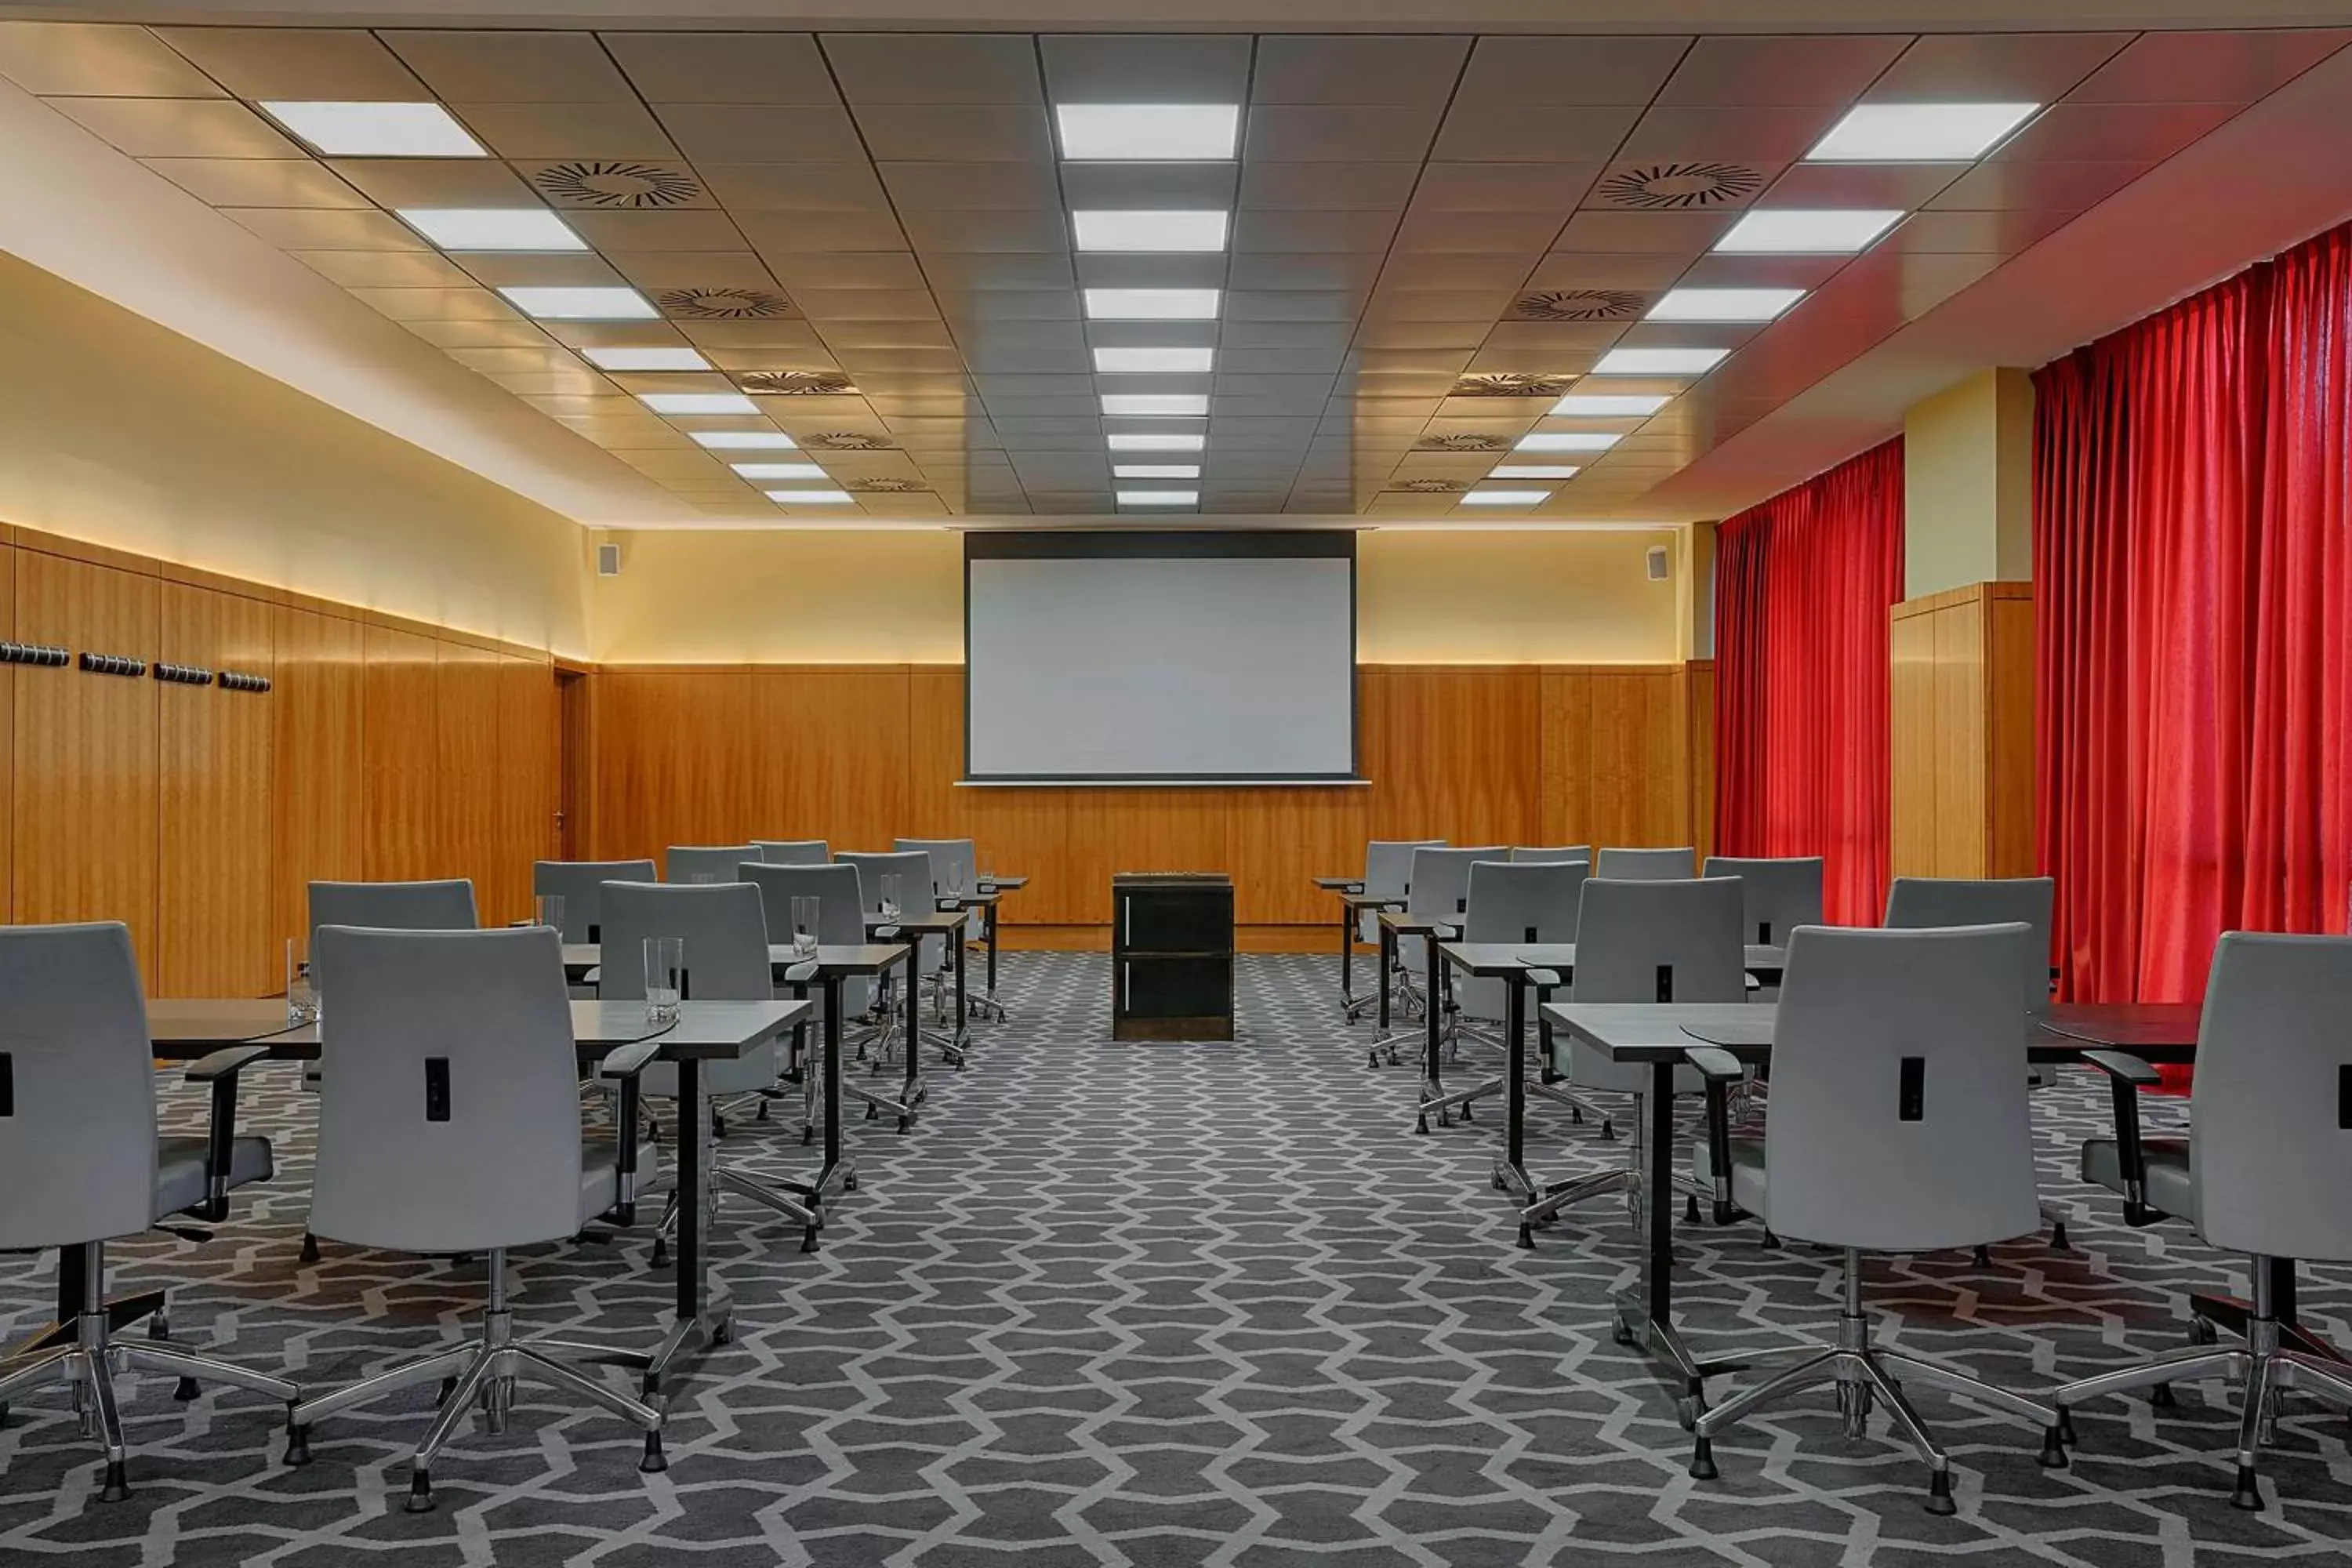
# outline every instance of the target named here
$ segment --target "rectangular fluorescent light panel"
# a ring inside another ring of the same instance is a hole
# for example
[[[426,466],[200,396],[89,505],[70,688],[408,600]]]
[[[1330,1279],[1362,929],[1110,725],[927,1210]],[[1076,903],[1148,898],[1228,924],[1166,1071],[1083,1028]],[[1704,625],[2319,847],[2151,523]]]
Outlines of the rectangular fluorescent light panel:
[[[686,347],[639,347],[612,346],[584,348],[580,351],[588,361],[601,369],[619,372],[708,371],[713,368],[698,351]]]
[[[1201,474],[1201,466],[1197,464],[1114,464],[1112,472],[1115,479],[1198,479]]]
[[[1143,209],[1139,210],[1074,210],[1072,216],[1076,250],[1084,252],[1216,252],[1225,248],[1228,228],[1228,214],[1221,210]]]
[[[1097,347],[1092,350],[1095,368],[1097,374],[1206,373],[1213,369],[1213,350],[1207,347]]]
[[[1574,432],[1534,432],[1523,437],[1515,444],[1514,450],[1528,452],[1603,452],[1619,442],[1622,437],[1617,434]]]
[[[259,107],[317,152],[329,156],[488,157],[487,150],[437,102],[363,102],[306,100],[264,100]]]
[[[482,208],[442,208],[405,207],[394,209],[398,216],[442,250],[455,252],[582,252],[590,248],[584,241],[551,210],[541,207]]]
[[[751,415],[759,413],[758,405],[747,395],[738,393],[646,393],[637,395],[646,407],[658,415]]]
[[[825,505],[852,503],[854,499],[848,492],[836,489],[770,489],[765,492],[769,499],[783,505]]]
[[[746,430],[742,431],[697,431],[688,432],[695,441],[705,448],[717,450],[793,449],[797,444],[789,435],[776,431]]]
[[[2040,106],[2030,102],[1952,102],[1945,103],[1873,103],[1855,106],[1806,154],[1806,161],[1881,163],[1918,162],[1964,162],[1977,159],[2032,115]]]
[[[1473,489],[1458,498],[1459,504],[1492,506],[1529,506],[1538,504],[1549,499],[1552,492],[1549,489]]]
[[[1670,401],[1669,396],[1655,395],[1590,395],[1570,394],[1560,398],[1550,410],[1551,416],[1616,417],[1645,416],[1654,414]]]
[[[497,291],[516,308],[536,320],[592,321],[658,320],[656,308],[634,289],[615,286],[577,287],[531,286],[503,286]]]
[[[1618,348],[1604,353],[1590,374],[1596,375],[1625,374],[1633,375],[1696,375],[1709,371],[1730,353],[1728,348]]]
[[[1084,289],[1086,317],[1096,320],[1214,320],[1219,309],[1222,290],[1214,289],[1142,289],[1091,288]]]
[[[751,461],[730,464],[735,473],[749,480],[825,480],[828,477],[817,464],[805,462],[771,462]]]
[[[1198,491],[1194,489],[1121,489],[1115,491],[1118,505],[1126,506],[1192,506],[1198,503]]]
[[[1232,104],[1062,104],[1055,107],[1064,159],[1074,161],[1220,162],[1234,160],[1237,148],[1240,106]]]
[[[1718,253],[1843,255],[1857,253],[1876,240],[1906,215],[1899,209],[1763,209],[1748,211],[1713,247]]]
[[[1103,395],[1100,399],[1102,412],[1106,416],[1198,417],[1207,416],[1209,396],[1205,394],[1139,394],[1136,395]]]
[[[1114,451],[1184,451],[1198,452],[1204,449],[1206,437],[1201,434],[1113,433],[1107,436],[1108,447]]]
[[[1730,322],[1761,322],[1775,320],[1804,296],[1804,289],[1772,288],[1678,288],[1668,290],[1652,308],[1643,320],[1654,321]]]
[[[1487,477],[1491,479],[1568,479],[1580,472],[1580,467],[1570,465],[1538,464],[1502,464],[1491,468]]]

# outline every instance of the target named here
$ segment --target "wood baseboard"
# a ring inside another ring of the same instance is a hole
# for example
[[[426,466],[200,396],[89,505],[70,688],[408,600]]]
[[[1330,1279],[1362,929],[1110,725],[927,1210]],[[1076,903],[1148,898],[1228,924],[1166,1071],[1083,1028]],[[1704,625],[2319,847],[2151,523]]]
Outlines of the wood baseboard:
[[[1019,925],[1007,922],[1000,930],[1005,951],[1055,951],[1109,952],[1112,928],[1105,925]],[[1304,925],[1242,925],[1235,928],[1235,950],[1244,952],[1324,952],[1336,950],[1336,932],[1330,924]]]

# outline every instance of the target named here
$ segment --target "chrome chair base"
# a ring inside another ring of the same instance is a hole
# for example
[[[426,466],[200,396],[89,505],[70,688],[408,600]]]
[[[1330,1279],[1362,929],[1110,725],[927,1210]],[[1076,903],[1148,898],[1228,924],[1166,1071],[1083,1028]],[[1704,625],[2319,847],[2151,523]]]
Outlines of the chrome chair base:
[[[654,1354],[562,1341],[514,1341],[511,1312],[506,1305],[505,1252],[496,1248],[486,1254],[490,1295],[480,1337],[294,1405],[289,1414],[285,1464],[297,1467],[310,1462],[309,1428],[318,1420],[429,1379],[442,1380],[438,1414],[414,1454],[406,1512],[425,1512],[436,1507],[429,1477],[433,1464],[473,1406],[479,1405],[488,1431],[503,1434],[518,1378],[549,1388],[630,1422],[644,1433],[645,1447],[638,1468],[650,1474],[667,1468],[662,1444],[664,1413],[651,1405],[613,1390],[547,1353],[558,1348],[605,1363],[649,1372]]]
[[[1955,1514],[1948,1458],[1903,1391],[1906,1377],[2040,1426],[2043,1438],[2037,1462],[2052,1469],[2068,1466],[2061,1412],[2054,1405],[2030,1399],[1938,1363],[1873,1346],[1861,1306],[1859,1254],[1848,1248],[1845,1260],[1845,1299],[1835,1343],[1798,1352],[1764,1378],[1709,1409],[1696,1394],[1678,1400],[1678,1415],[1695,1440],[1687,1474],[1701,1480],[1718,1477],[1712,1451],[1712,1438],[1766,1405],[1822,1383],[1832,1384],[1845,1436],[1855,1440],[1866,1435],[1867,1418],[1874,1404],[1883,1404],[1899,1433],[1930,1467],[1930,1484],[1926,1511],[1938,1516]]]

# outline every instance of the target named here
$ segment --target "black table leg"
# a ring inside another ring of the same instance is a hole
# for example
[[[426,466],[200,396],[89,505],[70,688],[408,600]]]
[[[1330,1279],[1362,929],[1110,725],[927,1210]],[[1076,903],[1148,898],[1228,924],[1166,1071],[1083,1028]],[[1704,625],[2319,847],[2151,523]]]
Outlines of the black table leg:
[[[855,1163],[843,1159],[841,1115],[841,1060],[844,977],[827,972],[821,976],[824,1011],[822,1073],[824,1158],[815,1178],[808,1184],[786,1182],[785,1189],[806,1195],[813,1207],[820,1208],[832,1190],[851,1191],[856,1187]],[[804,1064],[803,1071],[812,1070],[812,1064]]]
[[[964,1065],[969,1039],[969,1009],[967,987],[967,951],[966,926],[960,921],[952,936],[955,984],[955,1021],[951,1045],[946,1058],[960,1069]]]
[[[1339,925],[1339,980],[1344,1016],[1352,1021],[1354,1009],[1352,981],[1353,910],[1342,900]]]
[[[920,1031],[917,999],[919,992],[919,960],[921,949],[919,937],[909,946],[904,964],[907,980],[904,1016],[905,1067],[898,1102],[900,1110],[897,1131],[902,1134],[908,1131],[915,1110],[923,1098],[919,1060]]]
[[[1379,933],[1378,947],[1379,978],[1377,1026],[1380,1035],[1386,1036],[1390,1031],[1391,1014],[1391,975],[1395,957],[1394,934],[1384,921],[1378,925]]]
[[[708,1344],[724,1343],[731,1337],[731,1310],[723,1289],[708,1279],[708,1162],[710,1152],[708,1138],[688,1135],[687,1130],[707,1127],[709,1108],[699,1061],[687,1057],[677,1062],[679,1127],[677,1161],[677,1234],[675,1247],[676,1287],[673,1322],[651,1357],[642,1379],[645,1393],[653,1395],[679,1362]]]
[[[1524,1166],[1525,1063],[1526,1036],[1526,991],[1517,976],[1506,979],[1507,1073],[1505,1081],[1506,1121],[1505,1156],[1493,1173],[1496,1188],[1532,1198],[1540,1194]],[[1532,1247],[1532,1239],[1525,1224],[1520,1227],[1520,1245]]]
[[[1642,1277],[1634,1292],[1620,1297],[1612,1319],[1612,1334],[1619,1343],[1639,1345],[1664,1369],[1678,1395],[1697,1405],[1704,1402],[1704,1378],[1742,1369],[1738,1360],[1699,1361],[1687,1348],[1672,1319],[1674,1100],[1675,1064],[1653,1063],[1650,1087],[1635,1114],[1644,1140],[1634,1192],[1637,1225],[1643,1248]]]

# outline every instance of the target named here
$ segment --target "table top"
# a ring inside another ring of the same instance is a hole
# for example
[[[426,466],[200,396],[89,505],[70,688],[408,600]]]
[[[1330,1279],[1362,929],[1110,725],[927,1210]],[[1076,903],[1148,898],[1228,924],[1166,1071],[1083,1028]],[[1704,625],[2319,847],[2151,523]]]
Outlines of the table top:
[[[998,893],[1020,890],[1028,885],[1029,878],[1025,876],[987,876],[979,879],[979,888],[982,892]]]
[[[1404,897],[1360,892],[1341,892],[1339,901],[1348,908],[1358,910],[1398,908],[1406,902]]]
[[[1678,1062],[1693,1046],[1716,1045],[1746,1062],[1767,1061],[1771,1053],[1777,1008],[1774,1004],[1545,1004],[1541,1015],[1557,1031],[1575,1036],[1620,1063]],[[2142,1016],[2143,1037],[2129,1049],[2153,1062],[2193,1061],[2195,1046],[2193,1027],[2184,1040],[2179,1029],[2161,1029],[2131,1005],[2065,1005],[2029,1026],[2025,1054],[2033,1061],[2065,1061],[2095,1046],[2104,1034],[2117,1032],[2135,1014]]]
[[[1420,936],[1433,934],[1441,925],[1452,927],[1460,923],[1460,915],[1451,921],[1438,921],[1414,916],[1404,910],[1385,909],[1377,914],[1380,924],[1400,936]]]
[[[2060,1004],[2053,1006],[2039,1019],[2043,1028],[2091,1046],[2143,1054],[2151,1051],[2178,1051],[2185,1047],[2193,1057],[2202,1008],[2192,1004]]]
[[[1576,964],[1576,943],[1549,944],[1468,942],[1441,942],[1440,954],[1456,967],[1480,978],[1515,978],[1532,969],[1572,970]],[[1748,944],[1744,951],[1744,966],[1750,970],[1778,971],[1785,967],[1786,949],[1776,945]]]
[[[601,943],[567,943],[562,946],[562,960],[567,971],[578,971],[599,966],[602,963]],[[790,945],[771,943],[768,950],[772,965],[780,968],[802,961]]]
[[[1348,877],[1316,877],[1312,879],[1313,886],[1325,890],[1339,892],[1360,891],[1363,879]]]
[[[882,928],[896,927],[899,931],[925,935],[951,935],[965,925],[964,914],[960,910],[934,910],[928,912],[902,912],[898,915],[886,918],[878,914],[867,914],[865,918],[866,930],[870,934]]]
[[[862,944],[820,945],[814,957],[819,975],[852,976],[875,975],[908,959],[913,951],[910,944],[903,942],[869,942]]]
[[[806,1019],[814,1005],[806,1001],[688,1001],[681,1004],[677,1018],[667,1026],[648,1021],[643,1001],[573,1001],[569,1004],[575,1045],[582,1055],[598,1055],[657,1035],[665,1040],[661,1055],[667,1059],[733,1059]],[[318,1025],[289,1026],[282,998],[157,1000],[148,1005],[150,1036],[157,1057],[184,1059],[239,1044],[265,1044],[287,1059],[310,1059],[321,1054]]]
[[[984,892],[974,891],[937,895],[937,901],[942,905],[959,910],[967,910],[990,907],[999,903],[1003,896],[1001,892],[992,890]]]

